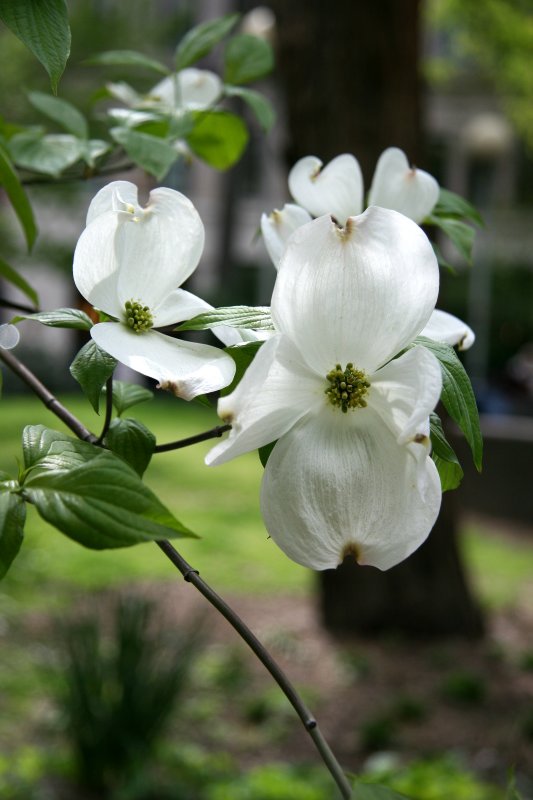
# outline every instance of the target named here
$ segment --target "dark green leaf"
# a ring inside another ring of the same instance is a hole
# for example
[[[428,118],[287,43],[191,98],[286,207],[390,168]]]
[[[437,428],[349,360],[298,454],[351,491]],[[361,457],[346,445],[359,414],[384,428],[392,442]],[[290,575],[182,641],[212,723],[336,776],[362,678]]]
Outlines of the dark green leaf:
[[[439,217],[431,215],[425,222],[432,224],[440,228],[450,239],[457,250],[464,258],[468,264],[472,264],[472,250],[474,242],[475,232],[474,228],[467,224],[458,220],[447,217]]]
[[[225,348],[225,351],[234,359],[236,366],[236,370],[234,378],[231,384],[220,391],[222,396],[229,394],[234,390],[242,378],[246,370],[253,360],[263,342],[255,341],[242,345]]]
[[[33,320],[50,327],[68,328],[82,330],[89,330],[93,324],[89,316],[84,312],[78,309],[67,308],[55,309],[57,310],[38,312],[27,315],[18,315],[13,318],[14,323],[23,320]]]
[[[159,180],[163,179],[173,164],[178,158],[178,153],[172,143],[166,141],[151,135],[127,128],[117,127],[111,130],[111,135],[124,149],[136,164]]]
[[[274,58],[272,49],[269,43],[263,39],[247,34],[243,34],[234,37],[228,41],[224,53],[224,79],[227,83],[234,84],[248,83],[262,77],[270,72],[274,65]]]
[[[41,136],[31,131],[16,135],[9,141],[9,148],[12,158],[18,166],[36,172],[57,177],[67,168],[82,159],[85,150],[83,141],[69,134],[50,134]]]
[[[34,504],[42,517],[70,538],[89,548],[98,549],[123,547],[146,541],[195,535],[180,523],[143,483],[133,469],[121,459],[107,451],[101,451],[96,457],[84,464],[69,470],[41,473],[23,488],[24,497]]]
[[[25,472],[27,473],[26,480],[31,483],[33,473],[28,474],[36,469],[53,471],[70,469],[86,463],[101,453],[101,449],[91,444],[72,437],[67,434],[50,429],[43,425],[29,425],[24,428],[22,438],[22,444]]]
[[[181,324],[176,330],[204,330],[223,325],[238,328],[261,330],[274,330],[269,307],[230,306],[214,309],[203,313]]]
[[[199,24],[186,33],[177,46],[175,54],[176,69],[179,71],[195,62],[210,52],[216,44],[222,40],[232,29],[236,24],[239,18],[239,14],[230,14],[214,20]]]
[[[225,86],[225,91],[228,96],[236,96],[240,98],[249,105],[256,117],[263,130],[267,132],[271,129],[275,121],[275,111],[270,101],[262,94],[254,90],[246,88],[233,86]]]
[[[194,113],[195,124],[193,129],[187,136],[187,142],[194,153],[212,167],[223,170],[232,166],[241,156],[246,146],[249,136],[245,123],[237,116],[225,111],[207,111]]]
[[[0,491],[0,579],[4,577],[20,549],[23,539],[26,514],[26,505],[21,496],[8,491]]]
[[[265,467],[272,451],[278,440],[270,443],[259,448],[258,453],[262,466]]]
[[[36,292],[24,278],[13,268],[1,259],[0,260],[0,277],[17,287],[22,292],[36,305],[38,305],[38,296]]]
[[[0,4],[0,18],[37,58],[44,67],[49,75],[53,92],[57,94],[57,86],[66,64],[70,51],[71,34],[68,19],[67,6],[65,0],[3,0]]]
[[[118,415],[122,414],[129,408],[140,403],[153,399],[154,393],[144,387],[137,384],[132,384],[121,381],[113,380],[113,404]]]
[[[484,223],[483,219],[477,210],[467,201],[459,195],[448,190],[441,188],[438,201],[432,213],[437,216],[454,216],[460,219],[464,219],[469,220],[478,226],[483,227]]]
[[[430,418],[431,439],[432,447],[432,457],[436,465],[441,481],[441,486],[443,492],[457,488],[460,484],[464,474],[457,457],[451,446],[445,436],[440,419],[437,414],[431,413]]]
[[[15,212],[23,229],[29,250],[33,246],[37,233],[37,228],[34,217],[32,208],[18,176],[5,149],[0,145],[0,185],[4,187]]]
[[[447,411],[463,432],[472,452],[474,463],[477,469],[481,471],[483,445],[479,421],[479,415],[473,390],[469,378],[453,348],[448,345],[439,343],[424,337],[418,337],[414,343],[421,344],[434,353],[441,365],[443,384],[441,399]]]
[[[106,446],[130,465],[136,471],[139,476],[143,475],[151,459],[156,442],[154,434],[142,423],[132,418],[113,420],[105,439]]]
[[[34,91],[28,93],[28,97],[31,103],[35,108],[48,117],[58,123],[70,133],[79,138],[84,139],[88,138],[88,124],[85,118],[77,108],[65,100],[47,94],[42,92]]]
[[[70,367],[70,371],[75,380],[79,383],[94,409],[98,414],[100,398],[104,384],[112,374],[117,364],[117,360],[100,348],[92,339],[79,351]]]
[[[410,800],[407,796],[399,793],[383,785],[360,782],[359,781],[354,784],[352,796],[351,800]]]
[[[93,65],[121,66],[138,67],[144,68],[166,76],[169,72],[168,68],[162,63],[139,52],[130,50],[113,50],[102,52],[94,55],[85,61],[86,64]]]

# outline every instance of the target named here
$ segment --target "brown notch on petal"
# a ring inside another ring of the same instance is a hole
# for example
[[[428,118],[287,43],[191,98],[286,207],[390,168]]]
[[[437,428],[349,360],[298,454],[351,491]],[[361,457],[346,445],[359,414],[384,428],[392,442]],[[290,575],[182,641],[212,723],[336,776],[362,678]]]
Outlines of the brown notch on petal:
[[[361,551],[359,546],[355,542],[351,542],[346,544],[342,551],[342,557],[340,563],[342,563],[345,559],[349,558],[354,560],[354,561],[358,562],[361,555]]]
[[[332,219],[336,226],[335,230],[341,241],[347,241],[350,239],[356,228],[355,220],[352,217],[348,217],[344,226],[339,225],[338,221],[332,216]]]
[[[413,441],[416,443],[426,445],[428,444],[429,440],[428,436],[427,436],[423,434],[419,433],[414,436]]]
[[[188,395],[183,392],[182,384],[178,381],[174,381],[166,380],[167,381],[162,381],[156,385],[156,388],[172,393],[175,397],[187,399]]]

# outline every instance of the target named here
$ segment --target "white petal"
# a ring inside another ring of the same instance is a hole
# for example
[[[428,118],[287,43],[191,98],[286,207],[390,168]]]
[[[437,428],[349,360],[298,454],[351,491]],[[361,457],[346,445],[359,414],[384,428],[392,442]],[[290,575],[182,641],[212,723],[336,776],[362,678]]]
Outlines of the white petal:
[[[116,124],[129,127],[133,127],[149,121],[158,120],[159,116],[148,111],[141,111],[124,108],[112,108],[107,111],[108,114]]]
[[[113,316],[120,317],[123,309],[118,297],[117,289],[119,265],[117,261],[114,244],[117,227],[117,217],[116,212],[109,210],[102,213],[98,213],[94,220],[81,234],[74,253],[73,270],[74,283],[83,297],[96,307]]]
[[[288,180],[290,193],[299,205],[303,206],[315,217],[330,213],[343,226],[348,217],[360,214],[363,207],[363,180],[359,164],[353,155],[343,154],[333,159],[327,166],[322,169],[322,162],[314,156],[305,157],[299,160],[290,171]]]
[[[428,323],[422,331],[420,335],[452,346],[458,346],[458,350],[465,350],[470,348],[473,344],[475,340],[475,335],[472,329],[464,322],[458,318],[446,312],[436,309],[431,316]]]
[[[146,208],[139,213],[126,214],[121,211],[115,242],[116,256],[120,266],[118,281],[118,294],[122,305],[129,299],[140,301],[154,310],[163,302],[169,293],[180,286],[196,268],[203,249],[204,239],[204,228],[198,213],[189,199],[179,192],[166,188],[159,188],[152,191]],[[96,219],[93,226],[99,223]]]
[[[295,229],[312,220],[309,213],[303,208],[294,204],[285,204],[281,211],[276,209],[269,214],[263,214],[261,218],[261,230],[266,249],[274,265],[277,269],[288,239]]]
[[[0,348],[5,349],[13,349],[19,343],[20,337],[20,333],[16,326],[8,323],[0,325]]]
[[[179,72],[177,76],[177,87],[175,83],[175,76],[166,77],[150,90],[148,101],[149,105],[163,105],[172,108],[184,108],[190,110],[199,110],[212,105],[218,100],[222,92],[222,83],[218,75],[210,71],[193,68],[188,68]]]
[[[352,425],[346,415],[324,412],[315,417],[306,418],[279,440],[271,454],[265,470],[261,492],[261,510],[269,534],[289,557],[302,565],[316,569],[336,568],[348,551],[356,555],[359,563],[372,565],[384,570],[400,562],[422,544],[432,528],[439,510],[441,498],[440,482],[434,463],[427,457],[421,462],[413,458],[407,447],[398,445],[393,435],[370,409],[353,411],[355,421]]]
[[[420,227],[401,214],[382,208],[372,207],[358,217],[349,219],[346,228],[340,229],[327,217],[322,217],[296,230],[290,238],[280,266],[272,299],[272,315],[276,328],[290,337],[312,368],[324,376],[339,362],[344,367],[349,361],[366,372],[372,372],[411,343],[427,322],[436,302],[439,278],[438,265],[432,247]]]
[[[381,155],[377,164],[368,198],[369,205],[376,205],[396,210],[417,222],[421,222],[432,210],[438,200],[439,192],[439,185],[435,178],[425,171],[410,166],[406,156],[403,151],[397,148],[388,148]]]
[[[211,346],[175,339],[152,330],[138,335],[120,323],[100,323],[91,328],[91,335],[96,344],[122,363],[140,373],[159,381],[162,388],[170,390],[177,396],[189,400],[198,395],[215,391],[229,385],[234,376],[235,366],[233,359],[221,350]]]
[[[218,405],[218,413],[223,420],[231,423],[232,429],[227,439],[215,446],[206,456],[206,463],[210,465],[219,464],[241,454],[265,445],[277,439],[293,426],[301,417],[324,402],[324,393],[322,382],[306,368],[296,350],[284,336],[274,336],[263,344],[235,390],[229,395],[220,399]]]
[[[168,295],[165,299],[154,311],[154,316],[153,327],[162,327],[191,319],[193,317],[213,308],[210,304],[193,294],[183,289],[176,289]]]
[[[139,210],[137,186],[129,181],[114,181],[101,188],[91,202],[87,214],[86,224],[88,225],[92,222],[100,215],[110,211],[118,212],[122,206],[128,204]]]
[[[142,97],[130,85],[125,82],[110,82],[106,84],[106,88],[113,97],[128,106],[137,106],[141,101]]]
[[[405,444],[411,441],[427,446],[428,417],[438,403],[442,387],[442,375],[440,365],[435,356],[426,348],[418,346],[409,350],[400,357],[390,362],[370,377],[371,385],[367,399],[368,405],[377,412],[397,438],[399,444]]]

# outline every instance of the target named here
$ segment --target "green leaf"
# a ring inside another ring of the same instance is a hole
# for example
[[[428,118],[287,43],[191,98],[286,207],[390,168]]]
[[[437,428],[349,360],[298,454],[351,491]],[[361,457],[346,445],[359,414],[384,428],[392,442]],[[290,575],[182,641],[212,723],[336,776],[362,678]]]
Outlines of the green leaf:
[[[114,148],[110,143],[103,140],[93,139],[88,140],[83,140],[81,143],[81,157],[92,169],[95,165],[96,161],[104,155],[110,152]]]
[[[272,49],[269,43],[263,39],[247,34],[242,34],[229,39],[224,52],[224,79],[227,83],[234,84],[248,83],[262,77],[270,72],[274,65],[274,58]]]
[[[192,64],[210,52],[216,44],[222,40],[235,26],[239,18],[239,14],[229,14],[217,19],[199,24],[186,33],[177,46],[175,54],[176,69],[180,70]]]
[[[250,342],[243,345],[229,347],[225,348],[225,352],[229,354],[235,362],[236,366],[236,370],[234,378],[231,384],[220,391],[222,396],[229,394],[234,390],[242,378],[246,370],[253,360],[256,354],[263,343],[258,341]]]
[[[69,134],[50,134],[42,136],[34,131],[24,132],[11,138],[9,142],[9,148],[12,158],[18,166],[36,172],[57,177],[67,168],[83,158],[85,150],[83,141]]]
[[[479,421],[479,415],[473,390],[469,378],[453,348],[424,337],[417,337],[414,343],[423,345],[437,357],[441,365],[443,384],[441,399],[447,411],[463,432],[472,452],[474,463],[478,471],[481,471],[482,461],[483,444]]]
[[[438,201],[432,213],[437,216],[454,216],[460,219],[464,219],[469,220],[480,227],[484,227],[484,222],[482,217],[474,206],[459,195],[448,190],[441,188]]]
[[[171,167],[178,158],[178,153],[172,143],[148,134],[124,127],[117,127],[110,130],[114,140],[121,145],[134,162],[148,173],[161,180],[165,177]]]
[[[0,143],[0,185],[4,187],[10,201],[22,227],[24,232],[28,248],[31,249],[35,240],[37,233],[37,228],[34,217],[32,208],[17,173],[12,164],[8,154]]]
[[[437,414],[432,413],[430,416],[430,426],[432,449],[431,455],[434,461],[440,476],[442,490],[443,492],[457,488],[460,484],[464,474],[457,457],[451,446],[445,436],[440,419]]]
[[[12,321],[17,322],[23,320],[33,320],[50,327],[68,328],[82,330],[88,330],[93,326],[93,322],[87,314],[79,309],[67,308],[62,308],[50,311],[37,312],[33,314],[15,316]]]
[[[240,158],[246,146],[249,136],[245,123],[235,115],[225,111],[194,112],[195,126],[187,136],[187,142],[194,153],[212,167],[222,170],[229,168]]]
[[[153,71],[159,74],[166,75],[170,74],[169,69],[162,63],[139,52],[131,50],[111,50],[96,54],[85,60],[85,64],[92,65],[121,66],[134,67],[139,67]]]
[[[137,384],[131,384],[123,381],[113,380],[113,404],[118,415],[122,414],[129,408],[140,403],[153,399],[154,393],[144,387]]]
[[[156,444],[156,439],[153,433],[142,423],[132,418],[126,419],[114,419],[105,438],[105,445],[134,469],[138,475],[142,476],[150,461]]]
[[[277,440],[258,448],[258,454],[263,468],[266,467],[268,460],[273,449],[277,442]]]
[[[236,96],[241,98],[251,108],[263,130],[267,132],[271,129],[275,121],[275,111],[270,101],[262,94],[254,90],[246,88],[226,85],[224,90],[228,96]]]
[[[410,800],[406,795],[397,792],[384,785],[360,782],[359,781],[354,784],[352,796],[352,800]]]
[[[1,259],[0,260],[0,277],[17,287],[22,292],[36,305],[38,305],[38,296],[36,292],[24,278],[13,268]]]
[[[28,0],[3,0],[0,4],[0,18],[37,58],[44,67],[49,75],[53,92],[57,94],[57,86],[64,69],[70,53],[71,34],[68,19],[67,6],[65,0]]]
[[[472,250],[474,242],[475,230],[470,225],[450,217],[439,217],[432,215],[425,220],[428,224],[432,224],[440,228],[450,239],[457,250],[462,255],[470,266],[472,262]]]
[[[26,505],[21,496],[8,491],[0,491],[0,579],[4,577],[19,551],[23,540],[26,515]]]
[[[27,481],[31,483],[32,473],[36,469],[49,471],[66,470],[82,465],[101,453],[101,449],[90,443],[75,439],[67,434],[50,429],[43,425],[29,425],[24,428],[22,436],[22,443],[24,466]]]
[[[42,518],[72,539],[89,548],[100,549],[123,547],[147,541],[176,537],[195,536],[186,527],[182,525],[143,483],[133,469],[121,459],[107,451],[100,451],[96,457],[84,464],[69,470],[43,472],[24,487],[23,496],[35,505]]]
[[[218,308],[202,313],[183,323],[174,330],[180,331],[185,330],[204,330],[223,325],[239,328],[262,330],[274,330],[269,307],[230,306]]]
[[[79,384],[96,412],[99,413],[99,404],[103,386],[112,374],[117,364],[117,360],[100,348],[94,341],[90,340],[78,353],[70,366],[70,373]]]
[[[63,99],[58,98],[39,91],[33,91],[28,93],[28,97],[32,105],[43,114],[58,123],[70,133],[79,138],[87,140],[89,132],[87,120],[75,106]]]

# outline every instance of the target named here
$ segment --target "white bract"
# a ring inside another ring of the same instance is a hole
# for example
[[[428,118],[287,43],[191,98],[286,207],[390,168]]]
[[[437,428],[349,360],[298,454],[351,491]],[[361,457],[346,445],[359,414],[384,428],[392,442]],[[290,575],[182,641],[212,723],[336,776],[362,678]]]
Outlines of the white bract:
[[[424,347],[410,345],[424,327],[433,311],[438,291],[438,265],[428,238],[415,223],[395,211],[372,207],[340,228],[326,215],[298,228],[291,236],[283,256],[272,299],[272,316],[277,333],[264,343],[234,392],[219,401],[219,415],[233,426],[227,439],[210,450],[206,463],[219,464],[245,452],[278,440],[266,465],[261,492],[261,509],[269,534],[293,561],[315,569],[335,568],[349,553],[361,563],[387,569],[407,557],[428,536],[440,508],[441,488],[437,471],[430,457],[429,417],[441,394],[441,370],[437,359]]]
[[[191,274],[197,266],[204,245],[204,227],[191,201],[182,194],[169,188],[159,188],[152,191],[146,208],[139,205],[136,185],[126,181],[116,181],[100,190],[89,205],[86,228],[79,239],[74,256],[74,281],[81,294],[95,307],[117,320],[96,324],[91,329],[91,337],[100,347],[131,368],[158,381],[161,386],[188,400],[200,394],[217,390],[229,384],[234,374],[234,360],[217,348],[202,344],[178,340],[153,329],[187,320],[211,307],[206,302],[179,287]]]
[[[19,343],[20,335],[16,326],[9,324],[0,324],[0,348],[5,349],[13,349]]]

